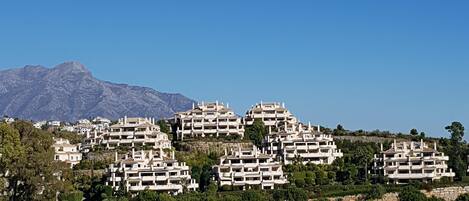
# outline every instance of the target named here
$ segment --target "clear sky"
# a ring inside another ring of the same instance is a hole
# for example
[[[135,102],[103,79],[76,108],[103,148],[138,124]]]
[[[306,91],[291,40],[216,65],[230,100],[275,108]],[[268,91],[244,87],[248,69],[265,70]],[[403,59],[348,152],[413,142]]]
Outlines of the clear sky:
[[[407,132],[413,127],[433,136],[448,136],[443,127],[456,119],[469,127],[469,1],[418,0],[414,1],[311,1],[277,1],[273,0],[207,1],[25,1],[17,0],[0,2],[0,69],[19,67],[29,64],[39,64],[50,67],[65,61],[75,60],[84,64],[100,79],[116,82],[147,86],[166,92],[178,92],[196,100],[218,100],[230,103],[237,113],[242,114],[252,105],[260,101],[282,101],[301,121],[333,127],[340,123],[349,129],[374,129]]]

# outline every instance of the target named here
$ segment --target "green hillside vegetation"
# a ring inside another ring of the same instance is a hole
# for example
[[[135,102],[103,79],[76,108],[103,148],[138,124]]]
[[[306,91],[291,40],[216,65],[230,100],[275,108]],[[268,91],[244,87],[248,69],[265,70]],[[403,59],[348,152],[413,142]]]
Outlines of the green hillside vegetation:
[[[306,200],[310,198],[319,198],[361,194],[368,199],[378,198],[388,192],[407,192],[400,195],[400,200],[416,200],[423,199],[418,189],[430,190],[433,188],[460,185],[469,185],[469,180],[466,176],[467,164],[467,157],[469,150],[467,143],[463,140],[464,126],[458,122],[454,122],[446,127],[450,138],[427,138],[416,130],[411,130],[409,134],[393,134],[386,132],[347,131],[340,125],[335,129],[325,129],[325,131],[338,136],[356,136],[365,135],[386,137],[390,140],[383,143],[384,149],[388,149],[394,137],[416,140],[424,139],[426,141],[437,142],[440,150],[450,157],[449,167],[457,174],[453,182],[447,179],[428,184],[414,183],[404,186],[387,184],[387,179],[383,177],[374,177],[370,174],[372,167],[374,154],[380,153],[380,144],[373,142],[367,142],[344,140],[335,140],[338,147],[344,153],[344,157],[338,159],[331,165],[318,165],[310,164],[304,165],[298,161],[291,165],[284,166],[284,171],[291,183],[278,189],[264,191],[260,190],[234,191],[229,188],[218,188],[216,181],[212,181],[212,166],[216,164],[220,154],[213,152],[189,151],[176,149],[176,158],[187,163],[191,168],[192,177],[198,181],[200,189],[196,192],[190,192],[176,196],[170,196],[148,191],[144,191],[134,198],[127,192],[120,191],[114,192],[111,187],[104,185],[105,181],[102,172],[112,161],[107,157],[90,159],[85,157],[83,161],[72,170],[66,164],[53,160],[53,137],[59,137],[67,139],[75,143],[81,141],[81,137],[73,133],[54,131],[50,132],[34,128],[29,122],[17,121],[11,124],[0,123],[0,191],[5,193],[0,196],[0,200],[55,200],[57,195],[59,200],[115,200],[227,200]],[[267,133],[263,123],[257,121],[251,126],[246,128],[245,140],[250,141],[254,144],[260,145],[262,139]],[[97,147],[92,154],[111,154]],[[467,200],[467,196],[463,196],[458,200]],[[427,200],[437,200],[435,197]],[[118,152],[125,153],[125,149]]]

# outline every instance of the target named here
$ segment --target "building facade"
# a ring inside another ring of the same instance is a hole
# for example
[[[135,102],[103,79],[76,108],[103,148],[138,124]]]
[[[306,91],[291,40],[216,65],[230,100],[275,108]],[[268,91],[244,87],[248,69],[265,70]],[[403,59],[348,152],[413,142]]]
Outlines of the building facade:
[[[54,160],[61,161],[62,161],[70,165],[71,168],[77,164],[82,160],[82,153],[79,152],[79,146],[77,145],[70,144],[69,140],[66,140],[61,138],[57,138],[56,137],[55,142],[52,146],[53,147],[55,152],[54,156]]]
[[[275,154],[282,160],[285,165],[297,162],[304,164],[312,163],[317,164],[331,164],[338,158],[343,157],[343,153],[338,149],[331,135],[328,135],[320,132],[320,127],[318,126],[316,131],[311,125],[304,126],[301,122],[287,127],[283,126],[278,127],[279,131],[271,133],[265,137],[263,151],[268,154]]]
[[[142,118],[129,118],[125,117],[121,119],[120,118],[117,124],[110,126],[110,131],[102,135],[103,139],[101,140],[101,144],[106,146],[106,148],[111,149],[119,146],[122,147],[143,147],[147,146],[155,149],[160,148],[171,148],[171,142],[168,137],[165,133],[161,132],[159,126],[155,125],[154,119]]]
[[[107,176],[106,185],[112,186],[116,190],[122,187],[127,191],[134,194],[144,190],[148,190],[175,195],[184,192],[184,188],[190,191],[194,191],[199,187],[195,180],[191,178],[190,171],[190,167],[184,162],[178,162],[174,157],[174,151],[172,157],[168,158],[162,148],[158,151],[151,150],[149,151],[134,151],[134,150],[122,159],[117,159],[117,152],[116,155],[116,162],[110,165],[107,171]]]
[[[217,101],[218,102],[204,103],[203,102],[193,106],[191,110],[184,112],[176,113],[175,116],[177,139],[184,140],[184,138],[205,137],[215,137],[238,136],[241,138],[244,136],[244,125],[242,119],[235,114],[229,107]]]
[[[292,123],[296,123],[298,122],[296,118],[290,111],[286,109],[284,104],[276,103],[264,103],[260,103],[255,105],[250,110],[246,112],[245,121],[245,125],[252,125],[256,119],[262,120],[268,128],[269,133],[273,132],[278,127],[280,123],[285,122]]]
[[[374,162],[374,170],[375,174],[387,177],[390,183],[400,184],[403,183],[408,183],[411,181],[429,182],[438,180],[444,177],[452,178],[456,175],[448,167],[447,163],[450,158],[443,153],[438,151],[435,142],[432,147],[422,141],[418,142],[396,142],[395,140],[390,149],[384,151],[381,145],[381,152],[379,155],[375,155]]]
[[[224,187],[226,186],[234,189],[245,190],[253,188],[268,189],[273,189],[277,186],[283,185],[288,183],[286,177],[284,176],[281,163],[275,160],[275,156],[264,154],[254,146],[252,149],[244,149],[238,148],[238,150],[231,150],[230,155],[225,150],[225,155],[220,158],[218,165],[213,167],[219,186]]]

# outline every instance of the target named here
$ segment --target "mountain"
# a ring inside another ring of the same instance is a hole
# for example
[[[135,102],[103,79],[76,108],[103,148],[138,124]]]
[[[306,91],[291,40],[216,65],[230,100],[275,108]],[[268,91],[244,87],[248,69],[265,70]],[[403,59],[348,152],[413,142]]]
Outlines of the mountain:
[[[51,68],[40,66],[27,66],[20,68],[0,71],[0,114],[23,119],[38,120],[57,120],[74,122],[79,119],[100,116],[112,119],[116,119],[125,116],[153,117],[157,118],[170,117],[176,112],[183,111],[191,108],[194,101],[180,94],[164,93],[146,87],[132,86],[125,84],[118,84],[100,80],[93,77],[90,71],[78,62],[66,62]]]

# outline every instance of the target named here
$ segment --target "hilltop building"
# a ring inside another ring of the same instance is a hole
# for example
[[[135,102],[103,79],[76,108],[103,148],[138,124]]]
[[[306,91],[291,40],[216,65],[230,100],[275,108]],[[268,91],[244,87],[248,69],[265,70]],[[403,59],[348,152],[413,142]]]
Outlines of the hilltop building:
[[[205,103],[203,102],[193,106],[191,110],[184,112],[176,113],[175,116],[177,139],[184,140],[185,138],[204,137],[214,137],[239,136],[242,138],[244,135],[244,127],[242,119],[235,114],[229,107],[217,101],[218,102]]]
[[[245,124],[246,126],[254,124],[254,120],[259,119],[263,121],[268,128],[269,133],[273,132],[277,128],[279,124],[283,122],[294,123],[298,122],[296,118],[290,111],[286,109],[284,104],[276,103],[266,103],[260,102],[262,103],[257,104],[250,109],[246,114],[245,119]]]
[[[431,148],[422,140],[419,142],[396,142],[395,140],[390,149],[384,151],[381,145],[381,152],[379,155],[375,155],[374,162],[374,168],[375,174],[387,177],[390,183],[400,184],[403,183],[408,183],[411,181],[429,182],[438,180],[444,177],[452,178],[456,175],[448,167],[447,163],[450,158],[443,153],[438,151],[435,142]]]
[[[252,149],[241,149],[239,146],[238,150],[231,150],[230,155],[225,150],[225,155],[220,158],[218,165],[213,167],[219,186],[222,187],[228,186],[234,189],[245,190],[250,189],[255,186],[264,189],[273,189],[277,186],[286,184],[288,182],[285,176],[284,176],[281,163],[275,160],[275,156],[264,154],[254,146]]]
[[[122,159],[118,160],[116,155],[116,162],[110,165],[107,171],[107,177],[106,185],[112,186],[115,190],[119,190],[120,187],[124,187],[127,192],[135,193],[146,190],[156,191],[164,193],[168,193],[174,195],[181,193],[186,189],[192,191],[194,191],[199,187],[195,180],[191,178],[190,171],[190,167],[184,162],[178,162],[174,157],[174,152],[172,153],[172,157],[168,158],[161,147],[158,151],[134,151],[134,149]]]
[[[304,164],[310,163],[319,164],[331,164],[338,158],[343,157],[343,153],[338,149],[331,135],[328,135],[320,132],[320,127],[319,125],[315,131],[310,123],[307,127],[300,123],[293,124],[285,124],[277,128],[280,130],[272,133],[265,137],[264,144],[264,152],[268,154],[274,154],[283,160],[283,164],[292,164],[295,162],[300,162]]]
[[[103,139],[101,140],[101,144],[106,146],[108,149],[112,149],[118,146],[125,147],[143,147],[148,146],[155,149],[160,148],[171,148],[171,142],[168,138],[167,134],[161,132],[159,126],[155,125],[154,119],[142,118],[129,118],[125,117],[121,119],[120,118],[117,124],[110,126],[110,131],[102,135]]]

